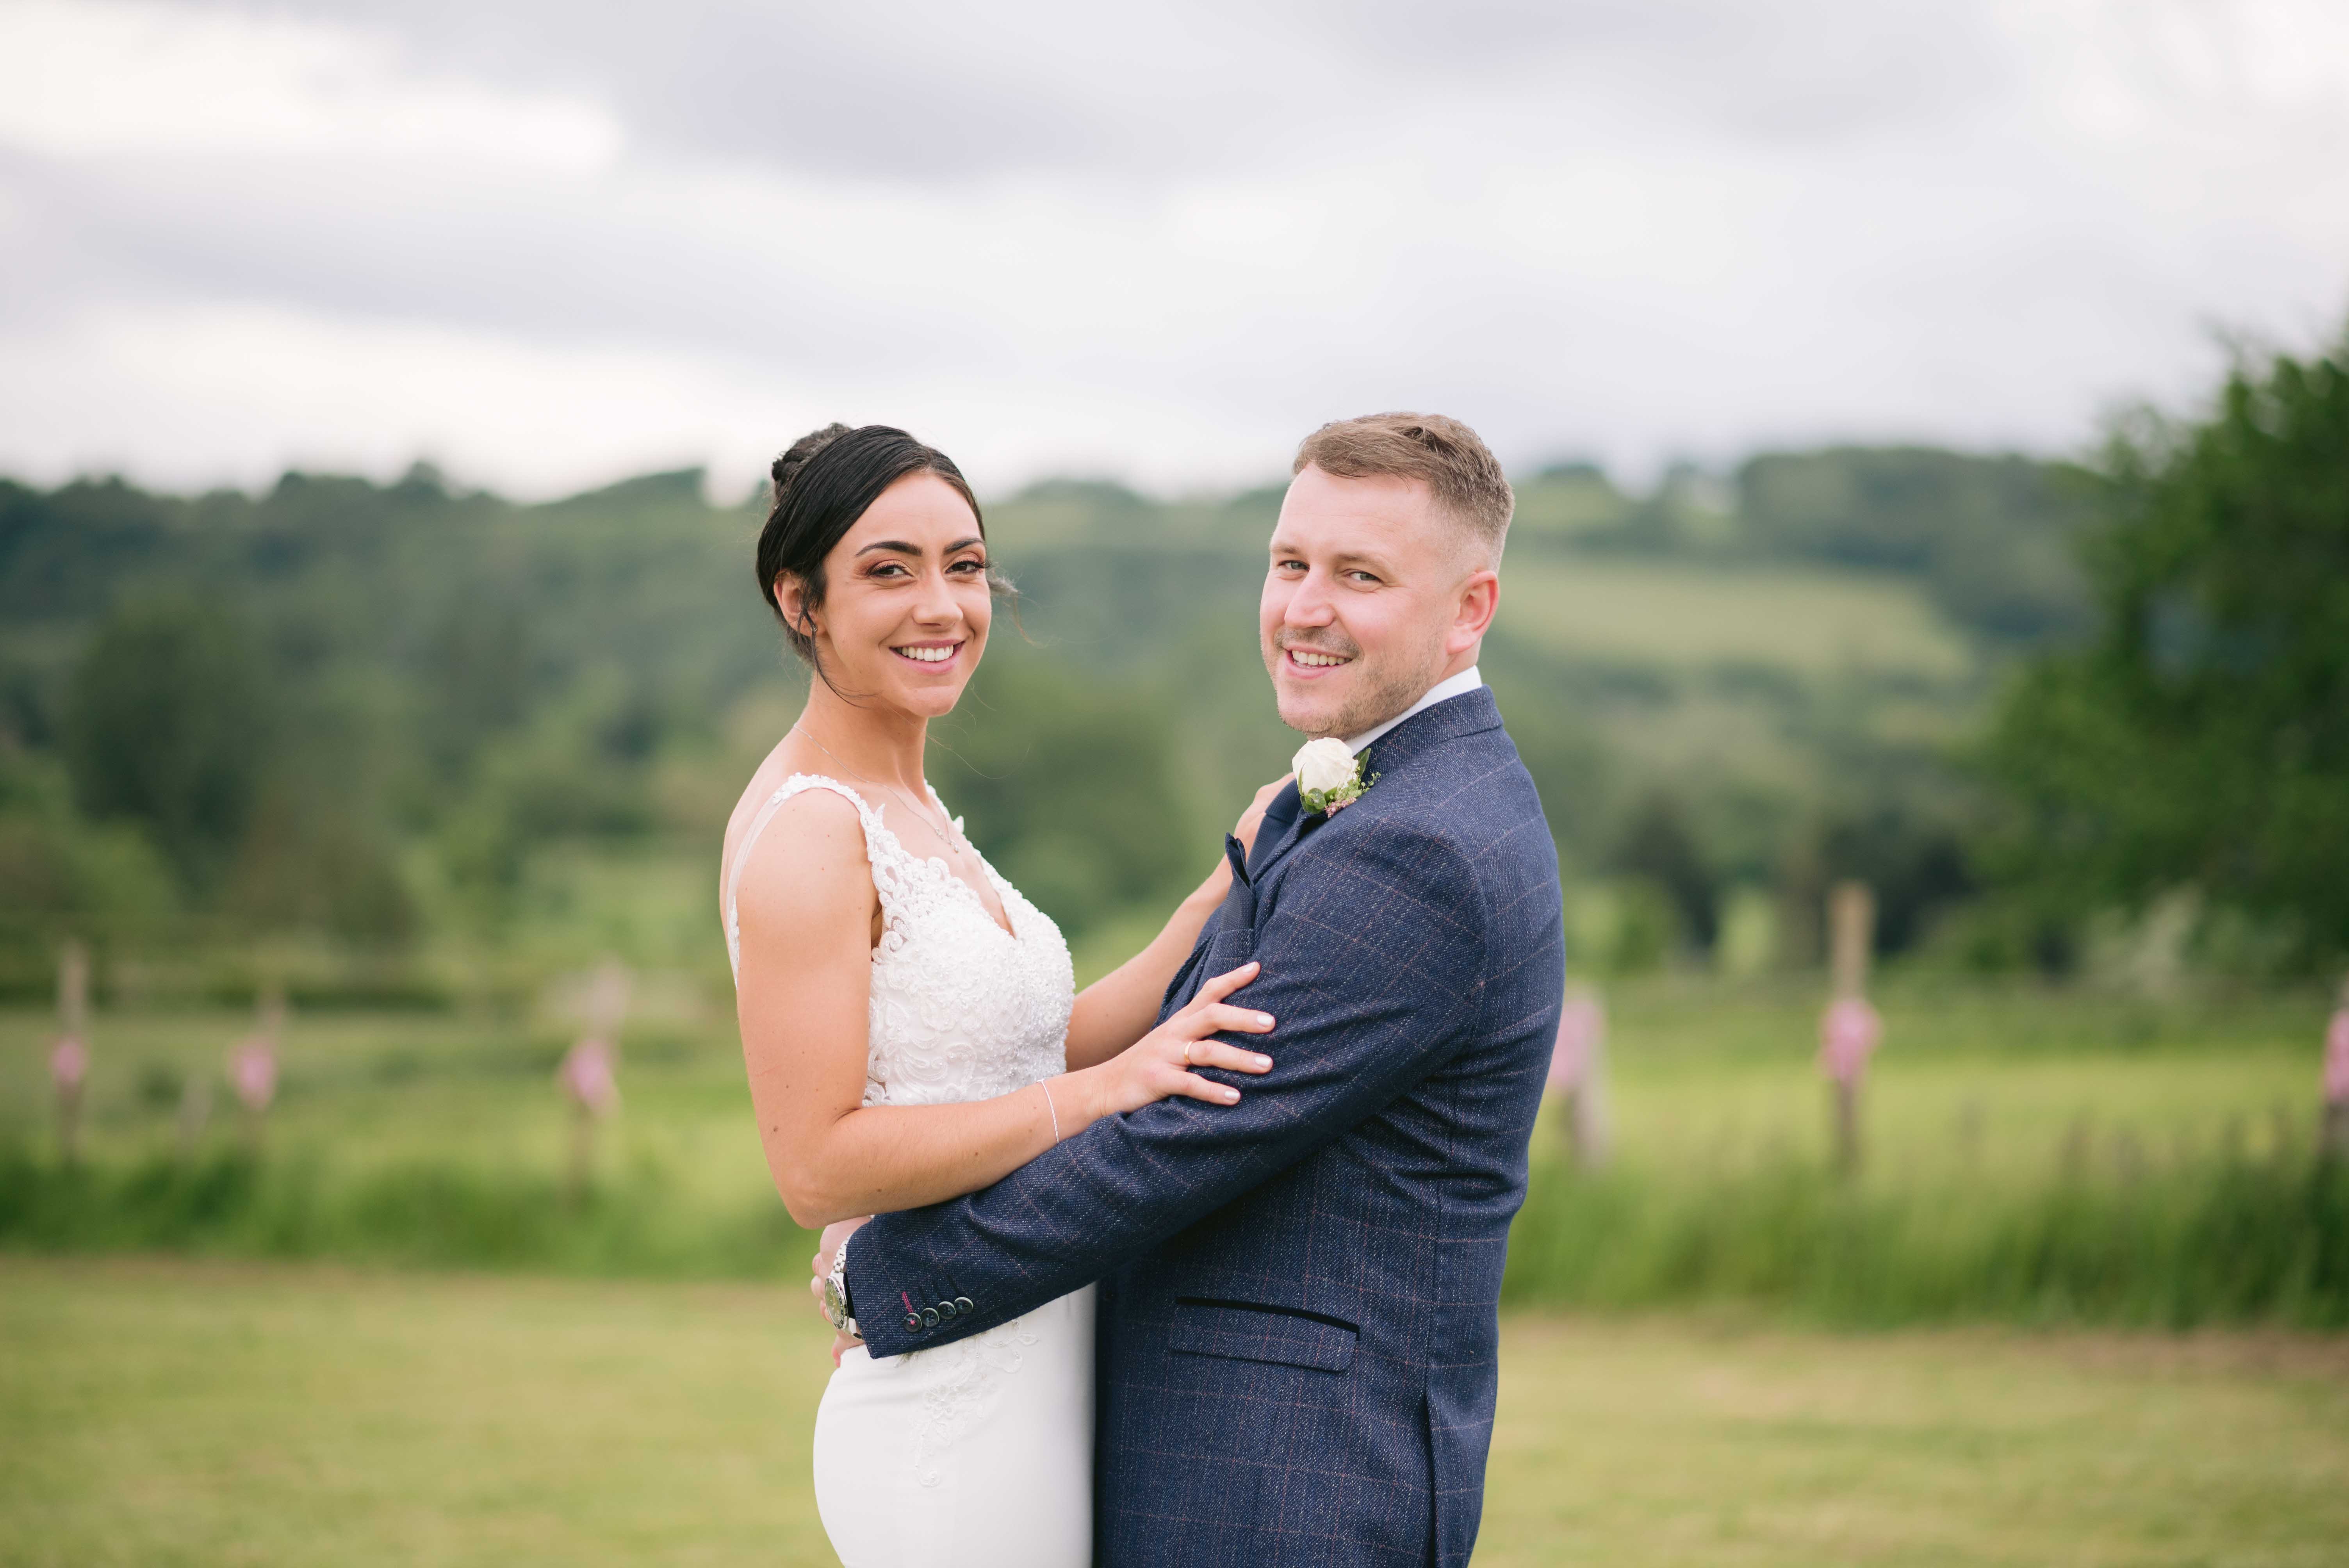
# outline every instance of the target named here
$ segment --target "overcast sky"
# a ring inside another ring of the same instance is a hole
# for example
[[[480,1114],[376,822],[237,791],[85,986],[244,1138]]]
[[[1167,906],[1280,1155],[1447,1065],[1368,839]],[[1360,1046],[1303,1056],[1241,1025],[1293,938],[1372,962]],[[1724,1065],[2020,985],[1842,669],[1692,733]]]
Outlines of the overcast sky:
[[[546,496],[653,468],[709,463],[719,496],[743,494],[781,445],[827,418],[901,423],[948,450],[994,492],[1046,471],[1108,474],[1172,491],[1279,474],[1299,435],[1325,418],[1398,407],[1466,418],[1516,466],[1590,456],[1637,480],[1679,455],[1722,464],[1760,446],[1851,438],[2076,450],[2120,401],[2191,399],[2221,362],[2222,331],[2310,347],[2349,317],[2349,6],[2337,0],[1009,0],[864,6],[722,0],[299,0],[274,5],[0,0],[0,469],[45,482],[102,469],[166,486],[266,482],[287,464],[391,475],[421,454],[466,481]]]

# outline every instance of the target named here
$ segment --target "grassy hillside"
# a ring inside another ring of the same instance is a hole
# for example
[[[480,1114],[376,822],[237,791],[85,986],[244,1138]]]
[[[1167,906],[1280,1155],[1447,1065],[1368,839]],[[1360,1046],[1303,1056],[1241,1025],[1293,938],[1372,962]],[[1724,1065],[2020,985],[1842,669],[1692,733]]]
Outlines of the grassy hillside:
[[[1840,677],[1939,687],[1958,686],[1980,669],[1980,654],[1911,578],[1878,572],[1736,566],[1690,561],[1648,562],[1601,557],[1582,560],[1522,559],[1508,563],[1505,632],[1566,657],[1677,672],[1738,668],[1808,681]]]
[[[518,507],[419,470],[395,485],[291,474],[265,495],[153,496],[111,480],[43,491],[0,486],[0,989],[38,995],[55,942],[75,934],[99,944],[101,985],[131,991],[273,967],[320,995],[339,965],[357,994],[512,995],[549,969],[611,950],[643,966],[712,968],[716,947],[700,890],[738,783],[790,721],[800,687],[749,577],[756,512],[707,504],[698,473],[657,475],[545,506]],[[1916,942],[1969,886],[1958,871],[1967,791],[1948,751],[1973,725],[2005,634],[1955,615],[1940,555],[1913,548],[1853,565],[1847,540],[1875,514],[1843,492],[1818,530],[1789,531],[1785,484],[1747,517],[1742,490],[1682,473],[1638,500],[1583,469],[1530,478],[1486,670],[1544,796],[1565,862],[1612,913],[1592,926],[1664,934],[1596,940],[1581,961],[1602,969],[1709,941],[1735,890],[1801,912],[1833,874],[1869,875],[1886,896],[1888,947]],[[938,729],[934,774],[985,851],[1082,943],[1126,939],[1203,871],[1221,829],[1296,744],[1274,714],[1256,653],[1255,603],[1279,490],[1164,502],[1102,483],[1055,481],[988,504],[998,559],[1022,588],[962,711]],[[2018,529],[2044,547],[2045,516],[1982,518],[1979,505],[1941,521],[1980,531],[1966,570],[1993,576]],[[1805,471],[1881,470],[1909,459],[1826,454]],[[1941,525],[1894,509],[1877,522],[1902,539]],[[1809,950],[1800,917],[1775,945],[1795,962]],[[1927,466],[1963,476],[1971,460],[1936,454]]]

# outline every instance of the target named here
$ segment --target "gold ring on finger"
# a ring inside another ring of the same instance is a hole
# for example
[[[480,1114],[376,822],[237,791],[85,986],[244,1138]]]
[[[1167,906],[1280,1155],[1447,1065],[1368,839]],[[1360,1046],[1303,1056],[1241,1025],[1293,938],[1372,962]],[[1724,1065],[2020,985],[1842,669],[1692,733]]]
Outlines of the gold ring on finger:
[[[1185,1067],[1195,1065],[1192,1056],[1192,1042],[1185,1041],[1182,1049],[1182,1057]]]

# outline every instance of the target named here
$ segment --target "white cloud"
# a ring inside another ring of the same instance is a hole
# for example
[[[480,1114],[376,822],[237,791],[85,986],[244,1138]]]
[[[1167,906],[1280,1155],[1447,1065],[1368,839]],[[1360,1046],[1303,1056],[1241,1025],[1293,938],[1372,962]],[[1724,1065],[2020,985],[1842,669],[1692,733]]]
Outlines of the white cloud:
[[[1398,15],[1358,7],[936,7],[885,23],[839,8],[383,5],[319,0],[301,13],[0,1],[0,464],[47,479],[98,462],[164,481],[264,480],[285,461],[394,471],[422,451],[467,478],[535,494],[707,458],[739,492],[791,435],[833,416],[908,423],[997,488],[1057,467],[1120,473],[1171,489],[1279,472],[1296,436],[1325,418],[1381,407],[1439,407],[1475,422],[1512,461],[1589,452],[1640,469],[1682,451],[1724,459],[1758,442],[1910,438],[2054,449],[2080,442],[2116,397],[2189,395],[2213,366],[2212,320],[2304,341],[2349,304],[2349,26],[2315,0],[2207,8],[2172,0],[1823,0],[1762,12],[1716,0],[1474,6],[1416,45]]]
[[[830,419],[906,424],[953,452],[983,490],[999,493],[1036,472],[1129,469],[1137,430],[1185,455],[1184,467],[1148,472],[1164,483],[1254,479],[1281,458],[1257,433],[1125,388],[1092,387],[1078,379],[1007,386],[944,370],[864,382],[836,378],[821,387],[740,366],[617,344],[552,346],[437,327],[356,322],[261,307],[110,309],[0,343],[11,373],[0,382],[0,468],[56,481],[77,472],[131,471],[191,489],[256,481],[286,468],[389,475],[424,456],[463,480],[492,480],[523,496],[556,495],[650,470],[709,463],[713,495],[729,501],[749,491],[789,439]]]
[[[403,71],[396,45],[382,35],[314,23],[212,14],[145,0],[14,0],[0,6],[0,144],[66,159],[98,156],[166,158],[230,154],[299,157],[454,155],[560,170],[590,170],[608,163],[622,145],[619,124],[595,104],[547,94],[523,94],[459,80],[419,78]]]

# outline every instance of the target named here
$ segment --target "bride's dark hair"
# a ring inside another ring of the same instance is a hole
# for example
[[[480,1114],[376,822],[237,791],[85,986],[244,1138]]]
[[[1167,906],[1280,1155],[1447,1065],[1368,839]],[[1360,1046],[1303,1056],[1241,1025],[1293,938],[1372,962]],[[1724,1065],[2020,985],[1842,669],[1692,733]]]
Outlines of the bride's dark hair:
[[[829,684],[806,624],[807,614],[823,606],[825,586],[823,564],[831,551],[885,490],[901,479],[916,473],[933,473],[963,496],[985,538],[984,516],[968,482],[952,459],[896,428],[874,425],[853,428],[835,422],[799,438],[771,464],[772,499],[756,551],[756,569],[762,595],[777,617],[794,653]],[[795,625],[781,608],[775,580],[787,572],[802,586],[802,624]],[[992,590],[1008,594],[1011,585],[989,568],[988,580]]]

